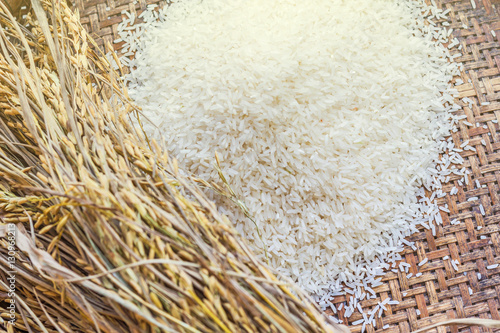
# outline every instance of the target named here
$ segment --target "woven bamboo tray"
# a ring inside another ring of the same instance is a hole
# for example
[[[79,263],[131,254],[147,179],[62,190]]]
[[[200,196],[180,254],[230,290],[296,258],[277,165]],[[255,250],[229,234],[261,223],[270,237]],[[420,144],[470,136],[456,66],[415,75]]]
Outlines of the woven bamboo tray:
[[[457,87],[460,93],[460,99],[467,97],[474,101],[473,107],[469,108],[467,103],[458,102],[472,127],[461,123],[458,131],[452,135],[457,146],[467,140],[476,150],[461,153],[465,160],[464,166],[471,171],[468,185],[459,186],[458,179],[453,179],[448,186],[447,190],[454,186],[459,189],[457,194],[440,199],[440,205],[448,204],[450,214],[442,212],[443,225],[438,228],[434,237],[430,230],[424,230],[412,236],[411,240],[416,242],[417,250],[406,249],[402,256],[411,265],[410,272],[414,275],[419,271],[424,275],[407,279],[406,273],[387,273],[383,279],[384,284],[376,288],[378,299],[361,302],[362,308],[369,308],[389,296],[399,301],[399,305],[392,305],[377,322],[377,328],[368,325],[367,332],[381,331],[384,325],[389,324],[388,332],[410,332],[447,319],[473,317],[488,318],[500,320],[500,267],[488,270],[487,266],[500,262],[500,126],[495,122],[500,120],[500,0],[436,0],[437,6],[450,10],[449,17],[450,28],[454,29],[453,36],[459,39],[462,49],[453,48],[452,53],[462,53],[457,59],[465,65],[460,78],[466,83]],[[164,5],[164,1],[157,0],[74,0],[74,7],[79,10],[82,22],[101,47],[109,43],[119,52],[122,44],[112,44],[117,37],[117,26],[122,20],[122,11],[134,12],[138,15],[150,4]],[[492,330],[474,327],[455,326],[450,328],[439,327],[438,332],[492,332]],[[346,319],[341,310],[339,317],[347,326],[362,317],[356,313]],[[459,262],[458,271],[454,270],[449,260],[442,260],[446,256]],[[425,258],[429,259],[427,263],[417,269],[417,264]],[[351,326],[352,332],[361,332],[361,326]],[[449,224],[454,218],[463,222],[457,225]],[[337,297],[334,303],[345,302],[345,297]],[[469,197],[478,197],[479,201],[467,202]],[[483,205],[485,212],[484,217],[480,211],[479,204]],[[476,188],[476,180],[485,187]],[[482,275],[479,281],[477,273]]]

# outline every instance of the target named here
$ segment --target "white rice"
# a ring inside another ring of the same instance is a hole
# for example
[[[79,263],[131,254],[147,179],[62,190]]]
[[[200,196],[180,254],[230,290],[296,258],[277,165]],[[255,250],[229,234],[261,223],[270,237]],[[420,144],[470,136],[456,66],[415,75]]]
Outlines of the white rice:
[[[485,210],[482,204],[479,205],[480,212],[484,217],[485,215]]]
[[[442,10],[419,1],[373,0],[358,1],[296,0],[177,0],[157,12],[151,6],[140,16],[145,23],[135,24],[136,17],[129,13],[119,27],[119,41],[124,43],[123,53],[134,57],[121,57],[122,64],[132,70],[126,77],[130,94],[143,111],[143,124],[147,133],[163,142],[183,169],[207,181],[218,181],[218,173],[213,167],[215,151],[219,154],[223,173],[254,219],[255,224],[226,200],[213,196],[222,211],[234,221],[238,230],[263,259],[268,252],[270,265],[285,277],[290,277],[326,308],[335,295],[351,294],[344,316],[348,318],[356,310],[364,312],[358,302],[360,298],[376,298],[372,288],[382,284],[379,276],[402,259],[399,253],[405,245],[415,248],[414,243],[402,240],[423,226],[436,232],[436,225],[443,222],[439,211],[449,212],[448,206],[438,206],[434,200],[446,196],[442,186],[453,175],[460,176],[459,184],[468,183],[467,170],[454,167],[464,161],[452,141],[444,139],[465,117],[453,114],[461,108],[454,101],[458,93],[450,82],[460,66],[452,62],[449,50],[445,47],[452,30],[440,27],[423,16],[446,17]],[[379,317],[386,304],[398,304],[388,299],[379,304]],[[374,323],[375,310],[362,323]],[[434,193],[431,199],[425,197],[424,188]],[[465,141],[461,148],[473,150]],[[451,47],[459,44],[454,38]]]
[[[428,262],[428,258],[424,258],[421,262],[418,263],[418,266],[422,266]]]
[[[451,260],[450,262],[455,271],[458,271],[459,270],[458,265],[459,264],[458,260]]]
[[[362,324],[364,321],[364,319],[360,319],[360,320],[355,321],[350,324],[354,326],[357,325]]]

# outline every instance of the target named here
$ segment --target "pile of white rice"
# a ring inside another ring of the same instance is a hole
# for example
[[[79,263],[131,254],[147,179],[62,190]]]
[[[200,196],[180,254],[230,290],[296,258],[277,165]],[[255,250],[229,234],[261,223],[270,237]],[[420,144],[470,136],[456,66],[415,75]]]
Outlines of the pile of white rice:
[[[324,308],[329,307],[331,297],[347,293],[346,316],[361,308],[357,301],[376,297],[372,288],[380,284],[378,276],[388,269],[395,269],[404,245],[414,245],[403,239],[417,230],[417,224],[434,229],[441,219],[435,198],[445,196],[440,186],[452,176],[463,177],[466,171],[453,165],[463,162],[451,140],[443,141],[460,118],[452,115],[460,108],[454,103],[455,90],[450,85],[453,75],[458,74],[458,66],[450,61],[449,50],[441,44],[448,41],[452,30],[437,27],[434,21],[445,17],[446,13],[419,1],[375,0],[178,0],[159,11],[152,6],[141,15],[145,23],[135,24],[135,17],[129,13],[120,27],[120,42],[125,40],[123,63],[132,70],[126,78],[131,96],[143,110],[147,134],[163,140],[184,169],[209,182],[219,179],[213,165],[215,152],[219,153],[222,169],[230,184],[255,219],[256,225],[239,210],[214,196],[252,246],[263,256],[265,242],[271,265],[284,276],[291,278],[315,297]],[[378,307],[365,315],[363,323],[373,323]],[[434,192],[432,199],[422,199],[423,186]]]

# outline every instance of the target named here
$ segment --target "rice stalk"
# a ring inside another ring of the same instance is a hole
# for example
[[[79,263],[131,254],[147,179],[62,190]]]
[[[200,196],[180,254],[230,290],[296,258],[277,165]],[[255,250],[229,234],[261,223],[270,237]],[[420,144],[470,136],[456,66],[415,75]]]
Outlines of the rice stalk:
[[[0,293],[9,292],[7,280],[11,267],[15,267],[15,324],[9,327],[8,316],[2,315],[4,328],[28,332],[337,332],[347,329],[329,322],[294,284],[280,282],[267,267],[256,259],[226,217],[222,216],[194,182],[182,175],[175,160],[129,123],[130,112],[139,112],[128,98],[126,89],[108,62],[79,23],[78,17],[60,0],[34,0],[26,21],[29,29],[18,24],[5,5],[0,4],[0,185]],[[10,261],[8,234],[12,230],[16,233],[15,262]],[[7,303],[0,303],[1,313],[8,314]]]
[[[500,329],[500,320],[496,320],[479,318],[465,318],[461,319],[454,319],[440,322],[412,332],[417,333],[428,331],[435,328],[442,326],[462,325],[467,326],[478,326],[496,330]]]

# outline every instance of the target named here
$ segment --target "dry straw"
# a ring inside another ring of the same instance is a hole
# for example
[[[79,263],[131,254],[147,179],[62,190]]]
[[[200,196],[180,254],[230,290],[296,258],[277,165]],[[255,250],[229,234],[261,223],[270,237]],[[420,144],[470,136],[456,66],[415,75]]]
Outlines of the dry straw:
[[[31,332],[336,332],[346,328],[327,324],[326,320],[301,292],[289,284],[282,283],[253,255],[225,217],[221,216],[193,182],[181,175],[174,160],[130,126],[128,113],[136,111],[105,57],[94,52],[92,41],[64,2],[33,0],[33,20],[28,17],[29,29],[17,24],[5,5],[1,5],[0,20],[0,76],[0,179],[1,293],[7,293],[7,272],[12,270],[9,263],[8,222],[15,225],[17,245],[14,264],[15,274],[16,329]],[[9,320],[6,304],[2,303],[3,320]],[[10,332],[14,328],[3,322]]]

